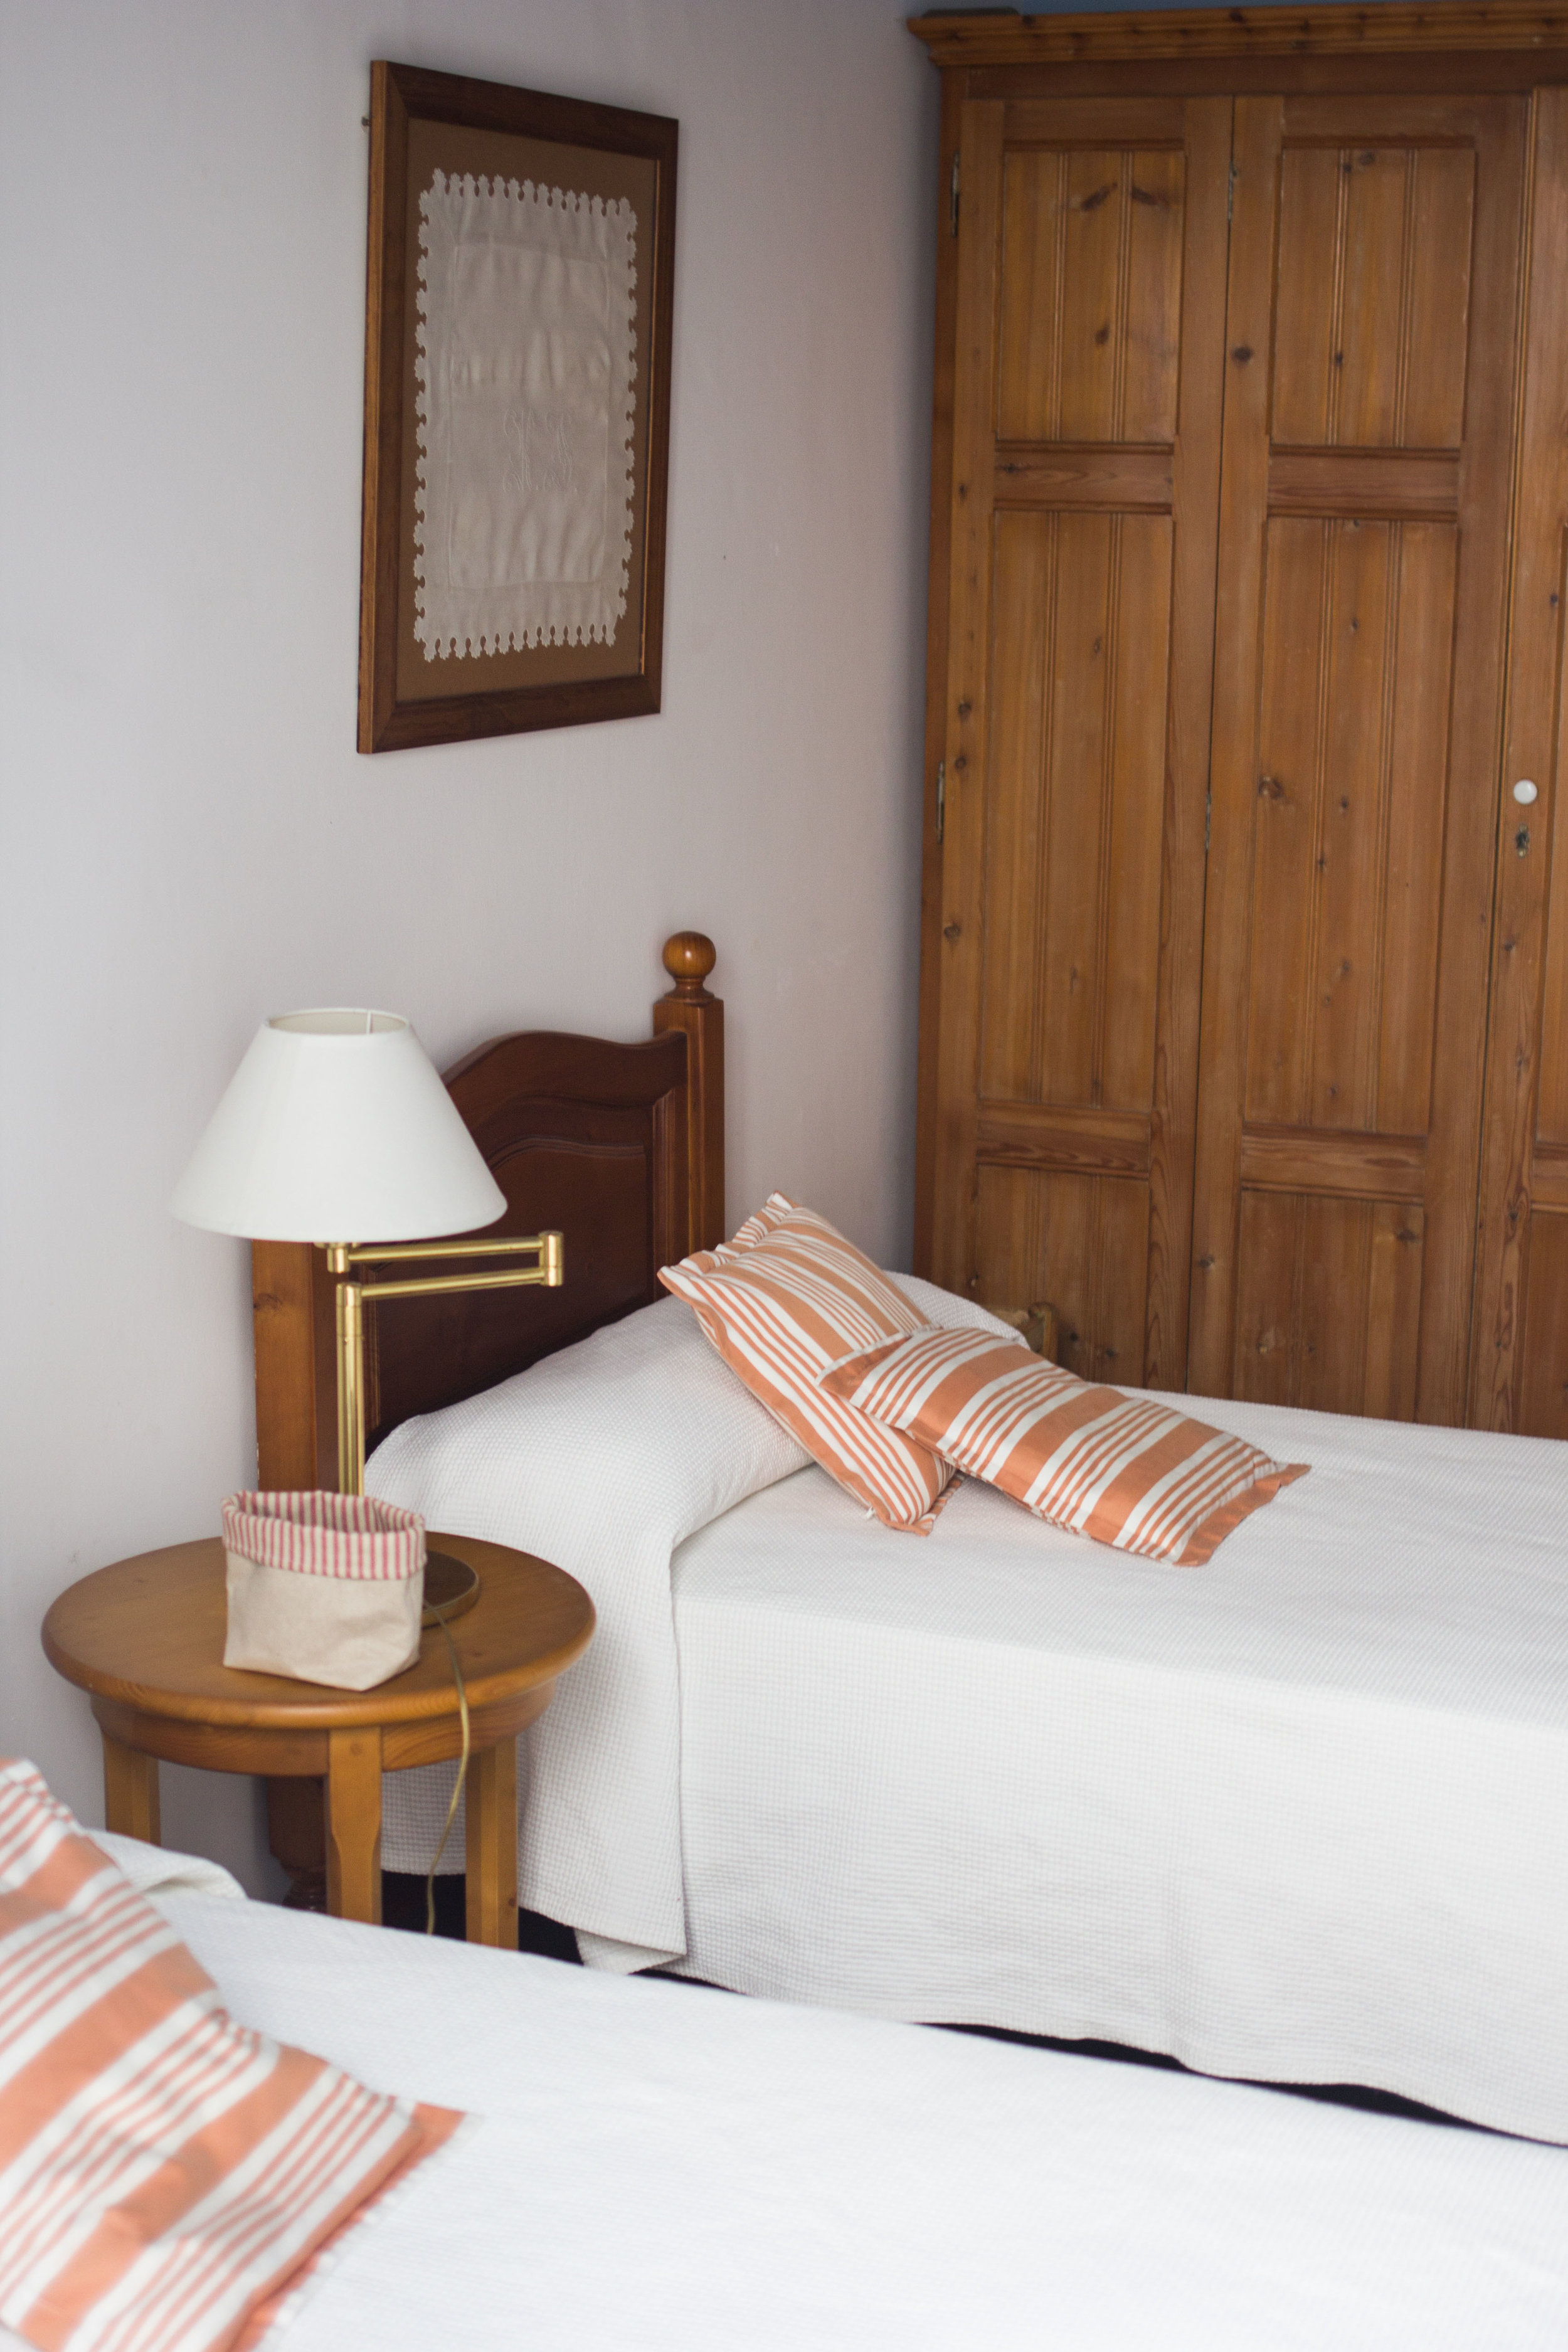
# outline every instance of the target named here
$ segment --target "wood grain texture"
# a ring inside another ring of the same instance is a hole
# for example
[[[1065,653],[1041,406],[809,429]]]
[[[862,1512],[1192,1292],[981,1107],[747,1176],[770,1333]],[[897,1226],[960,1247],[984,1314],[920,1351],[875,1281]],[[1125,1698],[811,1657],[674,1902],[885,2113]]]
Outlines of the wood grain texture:
[[[1201,951],[1204,785],[1207,761],[1222,357],[1228,102],[1128,102],[1008,110],[966,106],[958,274],[948,643],[947,803],[932,1270],[952,1286],[987,1296],[1046,1296],[1037,1253],[1064,1219],[1108,1256],[1081,1286],[1072,1325],[1084,1360],[1112,1349],[1128,1379],[1180,1377],[1184,1357],[1195,1024],[1185,1013]],[[1143,1186],[1135,1205],[1091,1180],[1130,1174],[1129,1135]],[[1127,1276],[1119,1255],[1133,1229],[1148,1264]],[[1055,1171],[1068,1183],[1058,1217],[1039,1194]],[[1143,1340],[1130,1337],[1128,1315],[1147,1318]],[[993,1231],[989,1220],[1017,1216],[1017,1232]]]
[[[994,751],[987,792],[988,831],[979,1084],[985,1098],[1091,1104],[1147,1110],[1152,1101],[1167,721],[1173,524],[1168,517],[1071,513],[995,517],[994,616],[990,688]]]
[[[323,1780],[328,1766],[328,1735],[326,1729],[256,1729],[226,1724],[211,1725],[95,1696],[90,1708],[102,1734],[146,1756],[203,1770],[242,1772],[268,1779],[269,1784],[290,1780]]]
[[[716,961],[712,942],[700,933],[678,933],[666,946],[663,958],[677,984],[653,1006],[655,1034],[679,1031],[687,1040],[685,1149],[687,1194],[685,1235],[671,1237],[674,1255],[714,1247],[728,1237],[725,1192],[725,1127],[723,1004],[704,984]]]
[[[1561,1215],[1568,1211],[1568,1147],[1561,1143],[1547,1143],[1538,1136],[1532,1155],[1531,1185],[1531,1212]]]
[[[332,1916],[381,1924],[382,1747],[379,1726],[355,1726],[331,1729],[328,1735],[326,1800],[327,1906]]]
[[[1268,292],[1273,260],[1284,103],[1270,97],[1237,101],[1232,160],[1236,212],[1229,239],[1224,472],[1221,483],[1211,778],[1212,824],[1206,874],[1205,947],[1201,981],[1201,1055],[1197,1120],[1188,1384],[1205,1394],[1226,1394],[1231,1379],[1237,1294],[1242,1097],[1247,1041],[1247,996],[1252,877],[1248,850],[1256,772],[1250,725],[1258,616],[1263,607],[1263,534],[1258,520],[1267,492],[1267,367],[1253,363],[1269,349]]]
[[[456,1716],[428,1717],[382,1727],[384,1769],[396,1770],[450,1760],[461,1754],[461,1727]],[[469,1709],[471,1744],[477,1748],[511,1741],[546,1709],[552,1695],[553,1685],[542,1684],[518,1691],[506,1699]]]
[[[1146,1319],[1148,1184],[1095,1174],[1039,1171],[985,1160],[978,1168],[980,1265],[976,1293],[982,1299],[1015,1300],[1032,1286],[1055,1307],[1058,1322],[1055,1360],[1081,1377],[1141,1386]]]
[[[106,1826],[113,1833],[132,1837],[153,1846],[161,1845],[161,1810],[158,1760],[105,1731],[101,1733]]]
[[[1008,150],[1026,150],[1032,147],[1099,146],[1114,148],[1183,147],[1188,128],[1182,98],[1157,95],[1131,82],[1101,100],[1055,97],[1018,98],[1019,77],[1005,77],[997,94],[1005,98],[1005,139]]]
[[[1184,348],[1173,511],[1177,522],[1173,566],[1169,751],[1163,837],[1145,1299],[1145,1376],[1151,1384],[1175,1391],[1184,1385],[1189,1348],[1192,1235],[1212,734],[1226,365],[1226,317],[1235,110],[1228,98],[1203,98],[1187,103],[1190,197],[1184,256]]]
[[[1562,763],[1568,657],[1563,622],[1568,588],[1568,446],[1563,397],[1568,362],[1568,93],[1543,89],[1536,100],[1520,480],[1529,488],[1521,499],[1513,561],[1505,746],[1489,816],[1495,898],[1469,1417],[1474,1425],[1564,1435],[1564,1285],[1568,1273],[1560,1224],[1568,1084],[1561,1067],[1568,1023],[1568,828],[1553,823]],[[1541,796],[1527,809],[1512,801],[1510,785],[1520,777],[1533,780]]]
[[[944,756],[948,706],[947,647],[951,561],[958,238],[952,194],[959,144],[959,102],[954,76],[943,76],[933,224],[936,239],[935,320],[923,771],[916,1137],[912,1269],[930,1279],[933,1262],[939,1119],[938,1075],[942,964],[942,877],[945,845],[939,816],[939,772],[945,782]]]
[[[1192,1385],[1212,1392],[1234,1379],[1291,1395],[1356,1412],[1372,1394],[1439,1422],[1463,1418],[1479,1108],[1478,1005],[1484,1000],[1486,912],[1478,892],[1499,744],[1499,677],[1511,457],[1515,277],[1524,124],[1517,101],[1403,98],[1239,101],[1216,686],[1213,848],[1209,866]],[[1328,1267],[1346,1326],[1363,1334],[1375,1312],[1404,1315],[1377,1367],[1339,1336],[1300,1326]],[[1305,1194],[1288,1208],[1253,1196],[1252,1187]],[[1417,1241],[1373,1242],[1379,1215]],[[1431,450],[1463,432],[1452,460]]]
[[[91,1708],[102,1732],[143,1755],[200,1769],[244,1772],[268,1780],[270,1809],[276,1791],[296,1782],[322,1779],[328,1768],[328,1730],[205,1723],[95,1696]],[[461,1725],[456,1709],[382,1726],[383,1769],[395,1770],[449,1760],[461,1755]],[[548,1706],[554,1685],[543,1682],[469,1711],[472,1741],[485,1745],[517,1736]],[[299,1846],[300,1827],[313,1809],[299,1790],[283,1828],[285,1845]],[[313,1810],[316,1854],[320,1854],[321,1823],[318,1791]],[[285,1847],[274,1843],[273,1852],[290,1867]]]
[[[469,1759],[465,1782],[467,1940],[515,1950],[517,1947],[517,1746],[513,1738],[481,1749]]]
[[[1553,82],[1568,81],[1568,20],[1547,10],[1436,7],[921,20],[913,27],[943,66],[944,121],[1000,105],[994,347],[944,341],[938,359],[991,366],[993,562],[982,579],[988,703],[952,690],[984,730],[986,867],[927,919],[947,965],[973,952],[973,922],[993,925],[961,1009],[973,1024],[974,1108],[928,1080],[927,1129],[950,1153],[951,1281],[1005,1266],[1015,1297],[1042,1289],[1020,1238],[1076,1225],[1084,1248],[1101,1246],[1084,1195],[1052,1222],[1039,1189],[1095,1178],[1082,1112],[1120,1107],[1096,1034],[1137,1067],[1139,1038],[1101,994],[1105,747],[1128,571],[1144,593],[1158,566],[1127,554],[1132,518],[1162,520],[1180,504],[1177,451],[1163,436],[1169,280],[1153,267],[1144,301],[1153,330],[1129,407],[1138,247],[1127,216],[1138,144],[1185,163],[1181,366],[1194,320],[1192,99],[1237,103],[1229,285],[1214,316],[1213,352],[1226,383],[1204,982],[1201,1114],[1187,1122],[1198,1202],[1191,1227],[1192,1333],[1181,1375],[1209,1390],[1277,1355],[1255,1343],[1329,1283],[1358,1339],[1317,1339],[1291,1375],[1298,1393],[1357,1409],[1518,1425],[1527,1381],[1539,1428],[1558,1427],[1553,1375],[1528,1361],[1527,1328],[1552,1360],[1557,1311],[1549,1289],[1530,1315],[1531,1263],[1553,1267],[1568,1198],[1568,830],[1552,823],[1568,604],[1568,502],[1560,387],[1568,378],[1568,241]],[[1515,474],[1521,270],[1533,253],[1523,452]],[[1162,1297],[1158,1210],[1149,1219],[1149,1360]],[[1105,1174],[1137,1181],[1143,1139],[1114,1135]],[[1162,1148],[1159,1105],[1147,1108],[1152,1192],[1182,1155]],[[1529,817],[1499,796],[1499,772],[1541,784]],[[1530,109],[1538,123],[1533,226],[1523,234]],[[1259,1254],[1247,1274],[1247,1344],[1237,1322],[1243,1238]],[[994,1214],[1024,1220],[1017,1234],[983,1232],[989,1166]],[[1170,600],[1172,643],[1182,615],[1178,532]],[[1096,704],[1083,674],[1097,660],[1111,691]],[[1160,424],[1141,444],[1125,437],[1131,416]],[[1096,1310],[1087,1269],[1075,1326]],[[1144,889],[1135,854],[1126,902]]]
[[[1180,149],[1064,146],[1009,149],[1004,157],[1002,282],[996,430],[1004,441],[1169,444],[1174,439],[1185,163]]]
[[[1094,59],[1122,63],[1179,59],[1260,58],[1295,63],[1312,56],[1393,54],[1399,58],[1423,51],[1557,50],[1564,44],[1564,19],[1555,8],[1515,0],[1426,0],[1426,5],[1406,5],[1406,0],[1379,0],[1375,5],[1324,5],[1058,15],[934,13],[910,18],[909,27],[941,66],[956,68],[1052,66]]]
[[[1267,493],[1269,514],[1276,516],[1330,516],[1361,520],[1458,520],[1459,485],[1458,456],[1336,449],[1331,454],[1312,450],[1275,448],[1269,456]]]
[[[976,1293],[974,1164],[977,1062],[984,940],[985,774],[992,586],[996,329],[1001,265],[1002,106],[965,103],[960,113],[961,204],[958,236],[945,714],[946,834],[942,872],[942,958],[936,1073],[935,1151],[931,1267],[933,1279],[954,1290]]]
[[[336,1364],[331,1301],[321,1297],[325,1276],[318,1253],[296,1244],[258,1241],[251,1244],[255,1383],[259,1485],[281,1492],[337,1486]]]
[[[1079,506],[1123,513],[1141,511],[1169,514],[1174,498],[1174,453],[1172,447],[1037,446],[1003,440],[998,443],[994,462],[996,504],[999,509],[1035,507],[1058,511]]]
[[[1243,1133],[1240,1172],[1243,1188],[1303,1192],[1318,1192],[1384,1202],[1420,1202],[1425,1191],[1426,1137],[1419,1135],[1363,1133],[1248,1123]]]
[[[964,97],[984,100],[1001,98],[1012,104],[1114,100],[1156,83],[1168,100],[1211,95],[1318,98],[1384,96],[1408,103],[1415,96],[1531,95],[1537,88],[1568,82],[1568,18],[1564,18],[1559,43],[1536,48],[1329,51],[1304,50],[1290,58],[1247,52],[1226,57],[1184,56],[1150,64],[1118,58],[1087,58],[1047,64],[958,67],[944,70]]]
[[[1094,1170],[1147,1179],[1151,1171],[1151,1114],[1067,1104],[982,1101],[978,1119],[978,1150],[984,1161],[999,1165],[1016,1164],[1078,1173]]]
[[[1532,1205],[1527,1276],[1523,1298],[1523,1326],[1515,1425],[1526,1434],[1568,1440],[1568,1217],[1561,1212],[1542,1214],[1539,1201]]]
[[[1441,855],[1457,546],[1453,531],[1439,527],[1273,520],[1267,526],[1258,775],[1254,824],[1255,931],[1245,1114],[1248,1121],[1281,1120],[1327,1128],[1425,1129],[1428,1112],[1441,911]],[[1399,1105],[1380,1099],[1393,1087]]]
[[[1247,1190],[1242,1194],[1240,1269],[1233,1361],[1226,1392],[1249,1401],[1394,1419],[1411,1419],[1415,1402],[1416,1354],[1411,1329],[1419,1297],[1424,1218],[1417,1206]],[[1371,1311],[1345,1314],[1346,1299],[1363,1301]]]
[[[52,1603],[41,1629],[44,1651],[57,1672],[89,1694],[136,1713],[193,1726],[206,1733],[311,1733],[456,1718],[456,1697],[445,1639],[437,1628],[425,1631],[416,1664],[374,1690],[353,1692],[223,1666],[226,1622],[226,1559],[220,1538],[164,1548],[100,1570],[71,1586]],[[553,1682],[584,1650],[595,1628],[592,1604],[577,1581],[550,1563],[475,1538],[431,1534],[431,1544],[470,1562],[484,1585],[479,1603],[450,1627],[472,1709],[479,1710]]]
[[[1461,555],[1455,604],[1454,699],[1448,753],[1453,779],[1443,862],[1443,940],[1437,976],[1428,1164],[1418,1417],[1458,1423],[1466,1415],[1477,1247],[1477,1171],[1480,1155],[1486,1034],[1477,1015],[1487,1001],[1503,728],[1510,524],[1514,499],[1529,106],[1520,100],[1500,99],[1476,107],[1477,192],[1471,307],[1471,347],[1458,524]]]
[[[1282,158],[1271,438],[1275,444],[1373,448],[1458,449],[1463,425],[1474,208],[1475,155],[1469,148],[1411,142],[1406,109],[1398,110],[1405,140],[1391,142],[1392,124],[1379,125],[1383,145],[1289,143]],[[1450,118],[1435,123],[1434,132],[1453,137],[1458,127]],[[1299,105],[1290,117],[1299,137],[1304,128]]]

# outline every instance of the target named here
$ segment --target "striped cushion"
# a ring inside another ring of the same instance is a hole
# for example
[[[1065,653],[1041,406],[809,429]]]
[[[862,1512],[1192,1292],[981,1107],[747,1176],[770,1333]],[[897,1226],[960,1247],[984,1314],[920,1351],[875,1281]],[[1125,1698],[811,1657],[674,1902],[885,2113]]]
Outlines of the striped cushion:
[[[952,1474],[931,1450],[880,1424],[817,1385],[817,1375],[846,1356],[901,1334],[930,1328],[926,1319],[877,1267],[821,1217],[775,1193],[728,1244],[659,1270],[668,1289],[692,1305],[704,1335],[761,1402],[836,1481],[889,1527],[927,1534]]]
[[[449,2137],[461,2117],[368,2092],[336,2067],[234,2024],[220,2006],[217,1990],[158,1910],[101,1854],[27,1762],[0,1761],[0,2320],[46,2352],[202,2352],[234,2346],[253,2317],[377,2194]]]
[[[1193,1419],[1153,1397],[1091,1385],[983,1332],[926,1331],[862,1351],[823,1375],[823,1389],[941,1453],[959,1468],[999,1487],[1046,1520],[1124,1550],[1181,1565],[1202,1564],[1242,1519],[1309,1467],[1277,1464],[1241,1440]]]

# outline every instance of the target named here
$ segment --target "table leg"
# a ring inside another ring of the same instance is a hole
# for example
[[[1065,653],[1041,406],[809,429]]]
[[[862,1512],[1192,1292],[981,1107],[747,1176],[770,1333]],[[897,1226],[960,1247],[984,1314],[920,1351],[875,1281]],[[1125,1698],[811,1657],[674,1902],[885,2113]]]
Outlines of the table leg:
[[[465,1786],[467,1834],[467,1940],[513,1950],[517,1949],[517,1751],[515,1737],[506,1737],[496,1744],[470,1755]]]
[[[323,1780],[318,1777],[271,1777],[267,1780],[269,1844],[272,1854],[289,1874],[290,1885],[282,1901],[285,1907],[324,1913],[327,1906],[327,1873]]]
[[[327,1901],[331,1915],[376,1924],[381,1922],[381,1847],[382,1736],[379,1727],[330,1731],[327,1786]]]
[[[102,1730],[106,1828],[113,1833],[133,1837],[153,1845],[161,1844],[161,1817],[158,1759],[132,1748]]]

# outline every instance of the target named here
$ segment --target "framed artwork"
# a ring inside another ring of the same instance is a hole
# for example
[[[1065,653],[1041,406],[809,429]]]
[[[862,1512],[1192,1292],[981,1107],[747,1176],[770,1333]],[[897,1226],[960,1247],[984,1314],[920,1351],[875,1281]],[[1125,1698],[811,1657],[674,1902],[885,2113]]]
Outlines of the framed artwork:
[[[380,61],[372,69],[359,750],[370,752],[653,712],[660,706],[678,123],[670,120]]]

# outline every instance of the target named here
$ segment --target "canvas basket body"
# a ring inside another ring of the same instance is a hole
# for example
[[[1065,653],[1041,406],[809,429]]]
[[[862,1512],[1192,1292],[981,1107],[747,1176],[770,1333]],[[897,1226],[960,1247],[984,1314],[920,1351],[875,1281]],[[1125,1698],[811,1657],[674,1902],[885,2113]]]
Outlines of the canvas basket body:
[[[416,1515],[374,1497],[325,1493],[246,1493],[228,1497],[222,1508],[226,1560],[227,1628],[224,1664],[352,1690],[367,1690],[400,1673],[414,1662],[419,1652],[426,1548],[424,1522]]]

